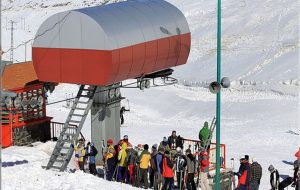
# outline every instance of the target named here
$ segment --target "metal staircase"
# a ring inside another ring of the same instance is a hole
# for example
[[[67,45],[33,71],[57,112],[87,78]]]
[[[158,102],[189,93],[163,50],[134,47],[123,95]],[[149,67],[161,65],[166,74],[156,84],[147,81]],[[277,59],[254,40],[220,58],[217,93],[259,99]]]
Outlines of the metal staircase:
[[[65,170],[73,154],[74,149],[74,145],[76,145],[77,141],[86,118],[89,111],[91,107],[93,102],[93,98],[97,88],[96,86],[81,85],[77,95],[70,111],[66,121],[58,139],[52,154],[48,163],[45,169],[56,169],[62,172]],[[79,127],[74,127],[75,124]]]

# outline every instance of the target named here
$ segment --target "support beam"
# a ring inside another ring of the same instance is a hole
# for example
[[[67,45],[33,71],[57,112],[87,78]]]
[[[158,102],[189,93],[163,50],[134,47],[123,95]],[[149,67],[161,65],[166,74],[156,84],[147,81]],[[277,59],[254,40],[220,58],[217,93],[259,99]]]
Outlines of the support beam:
[[[115,145],[120,139],[120,97],[110,98],[109,95],[109,89],[116,87],[116,85],[113,86],[105,87],[98,87],[95,95],[93,100],[93,104],[91,110],[91,137],[92,141],[98,149],[98,154],[96,157],[96,164],[102,164],[102,139],[106,143],[109,138],[113,139]]]

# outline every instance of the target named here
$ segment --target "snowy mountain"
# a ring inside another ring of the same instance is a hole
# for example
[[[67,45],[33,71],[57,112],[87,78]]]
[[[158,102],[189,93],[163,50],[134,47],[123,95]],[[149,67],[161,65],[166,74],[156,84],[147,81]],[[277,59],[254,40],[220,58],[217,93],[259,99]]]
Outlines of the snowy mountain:
[[[227,154],[227,166],[230,166],[229,158],[237,159],[246,154],[256,158],[263,168],[263,175],[261,189],[269,189],[269,174],[267,169],[270,164],[274,165],[282,175],[292,175],[292,166],[285,164],[294,161],[294,155],[300,143],[299,138],[299,83],[299,35],[298,18],[299,2],[295,0],[262,1],[258,0],[222,0],[222,76],[228,76],[233,81],[231,88],[222,90],[222,101],[221,142],[226,144]],[[169,136],[172,130],[177,130],[178,134],[186,138],[197,139],[198,133],[204,121],[210,121],[215,114],[215,96],[208,91],[207,85],[216,78],[216,13],[217,1],[193,0],[168,0],[183,12],[187,18],[192,35],[192,47],[188,63],[175,69],[175,76],[180,80],[179,84],[172,86],[153,88],[143,91],[135,89],[121,89],[122,95],[128,98],[131,111],[125,113],[125,127],[121,129],[122,134],[128,134],[132,144],[145,143],[152,144],[161,142],[163,136]],[[120,184],[109,184],[82,173],[68,174],[61,174],[41,169],[40,166],[45,163],[51,152],[51,143],[43,145],[38,145],[34,147],[11,147],[3,151],[3,161],[13,161],[23,159],[27,159],[30,163],[1,169],[5,178],[4,189],[21,189],[20,184],[25,184],[22,189],[32,189],[30,183],[35,184],[36,189],[87,189],[101,188],[106,189],[126,189],[131,188]],[[33,38],[40,24],[51,15],[58,12],[88,6],[98,5],[107,1],[83,0],[2,0],[3,14],[2,18],[3,46],[5,52],[10,46],[10,31],[5,29],[10,27],[9,20],[18,22],[14,31],[14,47],[23,42]],[[64,84],[58,86],[54,92],[48,97],[50,102],[64,99],[71,94],[76,94],[79,86]],[[55,121],[65,122],[69,110],[64,107],[65,102],[52,105],[47,108],[48,115],[53,116]],[[14,51],[16,61],[24,61],[25,46],[21,46]],[[88,117],[82,133],[90,140],[90,117]],[[29,42],[26,57],[28,61],[31,57]],[[83,183],[74,185],[75,181],[83,177]],[[125,101],[121,103],[128,107],[128,103]],[[9,52],[4,55],[9,60]],[[33,167],[32,174],[27,173]],[[57,184],[49,183],[53,179]],[[25,183],[22,176],[27,176]]]

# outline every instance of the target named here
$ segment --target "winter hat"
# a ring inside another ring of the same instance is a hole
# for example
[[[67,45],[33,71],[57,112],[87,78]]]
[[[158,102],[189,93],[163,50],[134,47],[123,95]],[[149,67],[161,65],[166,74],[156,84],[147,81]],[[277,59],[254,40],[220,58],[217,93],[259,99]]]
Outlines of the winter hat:
[[[204,123],[204,127],[208,127],[208,122],[206,120]]]
[[[181,147],[177,147],[176,150],[178,153],[181,153],[182,151]]]
[[[145,144],[144,146],[144,150],[148,150],[149,148],[148,144]]]
[[[124,140],[128,140],[128,135],[124,135],[123,138]]]
[[[156,144],[155,143],[152,147],[152,149],[153,149],[157,150],[158,145]]]
[[[269,171],[272,172],[275,170],[274,166],[272,165],[271,164],[268,168]]]
[[[163,137],[163,142],[167,142],[169,140],[165,137]]]
[[[107,140],[107,144],[113,144],[113,140],[111,138]]]
[[[255,162],[257,162],[256,158],[254,156],[252,159],[252,163]]]

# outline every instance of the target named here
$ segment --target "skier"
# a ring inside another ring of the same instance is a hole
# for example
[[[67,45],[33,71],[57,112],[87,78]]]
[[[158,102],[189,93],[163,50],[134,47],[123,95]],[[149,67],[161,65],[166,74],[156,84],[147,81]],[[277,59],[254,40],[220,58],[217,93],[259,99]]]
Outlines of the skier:
[[[120,113],[121,125],[125,124],[124,123],[124,116],[123,116],[126,111],[131,111],[129,110],[128,110],[124,107],[126,106],[122,106],[120,110]]]
[[[139,159],[140,163],[139,169],[140,171],[140,178],[139,183],[140,181],[140,187],[142,187],[142,186],[146,189],[148,189],[149,184],[148,181],[148,168],[151,157],[151,156],[148,150],[149,148],[148,144],[145,144],[144,146],[144,150],[141,154]]]
[[[164,155],[162,167],[162,175],[164,178],[164,183],[162,189],[163,190],[170,190],[172,189],[173,181],[173,164],[171,158],[170,153],[167,149],[164,153]]]
[[[88,156],[89,170],[91,174],[96,175],[97,175],[96,165],[96,161],[95,157],[98,153],[98,151],[95,147],[93,143],[88,142],[87,145],[87,153],[86,155]]]
[[[172,135],[168,137],[168,143],[171,150],[170,153],[171,151],[171,153],[172,158],[176,153],[176,149],[178,144],[178,137],[176,135],[176,131],[172,131]]]
[[[299,190],[300,188],[299,189],[300,181],[300,173],[299,169],[300,161],[299,159],[295,161],[294,164],[294,169],[293,182],[292,187],[295,187],[295,190]]]
[[[157,170],[156,174],[157,178],[156,178],[157,180],[155,185],[154,183],[154,189],[161,189],[158,187],[161,187],[163,180],[162,174],[163,164],[164,151],[166,151],[161,147],[159,147],[158,150],[158,152],[155,158],[156,166]]]
[[[234,175],[237,175],[239,180],[238,181],[238,188],[236,189],[241,190],[247,190],[247,189],[249,185],[249,180],[250,166],[248,160],[244,158],[241,158],[240,161],[240,166],[239,171],[234,173]]]
[[[137,159],[137,153],[133,148],[131,145],[129,145],[126,150],[127,155],[125,161],[126,162],[128,166],[129,180],[130,184],[134,185],[135,181],[135,165],[137,161],[138,157]]]
[[[188,149],[184,152],[186,152],[187,164],[187,185],[186,185],[188,190],[196,190],[196,185],[194,179],[195,169],[196,171],[195,157],[191,154],[191,150],[189,149]]]
[[[251,190],[258,190],[259,188],[260,182],[262,175],[262,169],[261,165],[257,162],[255,158],[252,158],[252,163],[250,169],[249,182],[249,186]]]
[[[151,149],[151,154],[150,167],[151,165],[150,170],[150,188],[153,188],[154,184],[154,180],[155,174],[157,171],[156,161],[154,160],[156,160],[156,156],[158,153],[157,148],[157,144],[154,144]]]
[[[184,177],[185,173],[184,175],[185,168],[187,164],[187,162],[186,158],[182,153],[182,149],[179,147],[177,147],[176,151],[178,152],[175,155],[175,168],[177,179],[177,183],[178,183],[177,185],[180,190],[182,190],[184,187]]]
[[[128,135],[124,135],[123,138],[123,142],[127,144],[128,147],[130,145],[132,148],[132,144],[128,141]]]
[[[209,175],[209,159],[208,154],[206,150],[204,150],[200,152],[200,182],[201,190],[209,190],[208,173]]]
[[[270,178],[271,190],[278,190],[279,188],[279,174],[277,170],[278,169],[275,169],[273,165],[270,165],[268,169],[270,173]]]
[[[106,179],[109,181],[111,181],[113,177],[115,169],[116,169],[116,162],[115,158],[116,153],[115,149],[113,145],[113,141],[112,139],[108,139],[107,142],[107,148],[105,154],[103,156],[103,161],[106,161],[107,167],[107,174]]]
[[[212,142],[208,142],[209,140],[209,135],[210,137],[208,126],[208,122],[206,121],[205,120],[204,125],[200,131],[199,132],[199,139],[201,142],[201,147],[205,148],[206,146],[208,151],[210,148],[210,143]]]
[[[160,148],[161,148],[165,151],[166,150],[170,151],[171,150],[169,145],[168,140],[166,137],[163,137],[163,139],[160,144],[159,147]]]
[[[84,145],[84,141],[83,139],[79,139],[78,145],[74,148],[75,153],[75,157],[78,161],[79,169],[85,172],[84,167],[85,161],[85,157],[86,153]]]
[[[129,181],[127,170],[127,163],[125,161],[127,155],[126,151],[127,145],[127,143],[124,143],[122,140],[121,142],[121,147],[118,154],[118,168],[117,175],[118,173],[117,177],[119,182],[124,182],[128,183]]]

